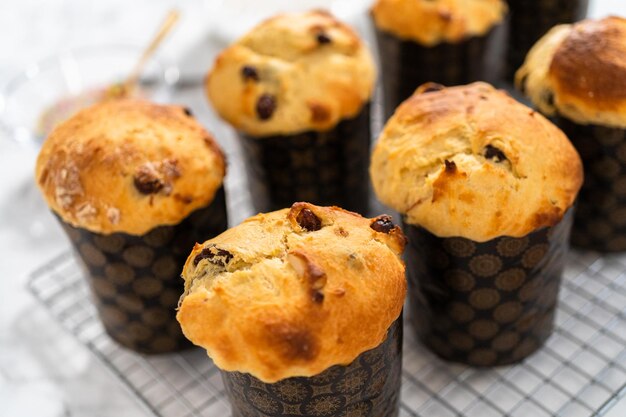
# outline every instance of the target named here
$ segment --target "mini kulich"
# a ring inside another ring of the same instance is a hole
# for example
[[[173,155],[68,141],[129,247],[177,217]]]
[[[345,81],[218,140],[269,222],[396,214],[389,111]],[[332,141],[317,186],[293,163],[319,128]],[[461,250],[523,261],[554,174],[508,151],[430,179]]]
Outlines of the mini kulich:
[[[405,243],[404,234],[384,215],[371,219],[334,207],[322,207],[306,203],[296,203],[290,208],[256,216],[193,249],[183,270],[185,286],[177,317],[185,334],[192,342],[205,348],[221,371],[233,409],[233,415],[260,416],[317,415],[315,411],[324,406],[324,416],[365,415],[388,417],[397,415],[401,365],[402,324],[401,313],[406,291],[404,265],[400,259]]]
[[[572,243],[578,247],[601,251],[626,251],[626,19],[618,17],[608,17],[600,20],[586,20],[576,24],[556,26],[531,49],[524,64],[516,74],[516,85],[543,114],[550,117],[566,134],[580,153],[585,167],[585,179],[577,205],[577,212],[572,233]]]
[[[510,16],[508,35],[508,44],[506,50],[507,60],[506,77],[509,82],[513,81],[516,70],[521,66],[527,53],[534,44],[553,27],[558,24],[572,23],[586,18],[589,0],[508,0]]]
[[[390,117],[400,103],[406,99],[423,83],[434,82],[446,85],[466,84],[475,81],[496,81],[499,74],[498,48],[502,42],[501,24],[506,16],[507,6],[503,0],[377,0],[372,9],[372,15],[378,42],[385,98],[385,118]]]
[[[194,119],[189,110],[178,106],[164,106],[138,100],[122,99],[105,101],[83,110],[56,127],[43,144],[36,166],[36,181],[53,213],[57,216],[89,272],[88,277],[100,317],[106,330],[114,340],[131,349],[146,353],[160,353],[174,351],[189,346],[175,319],[175,310],[182,285],[178,274],[188,252],[197,241],[222,232],[228,225],[222,184],[225,171],[224,157],[212,137]]]
[[[386,125],[373,152],[370,173],[378,199],[403,214],[408,240],[407,263],[411,320],[419,336],[434,352],[447,359],[478,366],[502,365],[519,361],[540,347],[551,333],[572,218],[572,206],[582,182],[582,166],[578,154],[562,132],[542,116],[485,83],[449,88],[430,84],[420,87],[412,97],[403,103]]]
[[[350,210],[366,213],[368,209],[367,165],[370,142],[370,103],[376,75],[372,56],[362,41],[352,29],[323,10],[296,14],[281,14],[263,22],[219,54],[206,79],[206,94],[221,117],[233,126],[240,134],[256,209],[260,211],[276,210],[304,200],[323,205],[338,205]]]

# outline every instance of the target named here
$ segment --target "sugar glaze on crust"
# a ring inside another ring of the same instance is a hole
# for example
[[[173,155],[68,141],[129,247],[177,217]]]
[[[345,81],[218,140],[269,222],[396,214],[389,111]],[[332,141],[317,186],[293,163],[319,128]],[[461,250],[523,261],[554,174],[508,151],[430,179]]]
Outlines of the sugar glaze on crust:
[[[55,128],[43,144],[36,165],[36,180],[48,205],[68,224],[98,233],[109,234],[114,232],[141,235],[158,226],[177,224],[194,210],[208,205],[221,185],[225,174],[225,162],[223,154],[213,138],[193,117],[187,109],[172,105],[160,105],[141,100],[119,99],[101,102],[81,111]]]

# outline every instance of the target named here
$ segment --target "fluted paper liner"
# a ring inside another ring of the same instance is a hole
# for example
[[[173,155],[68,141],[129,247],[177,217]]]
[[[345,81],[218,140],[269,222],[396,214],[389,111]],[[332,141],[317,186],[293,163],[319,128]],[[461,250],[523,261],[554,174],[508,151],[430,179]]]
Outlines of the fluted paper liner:
[[[358,356],[351,364],[344,366],[336,365],[313,377],[294,377],[285,379],[275,383],[265,383],[248,374],[222,371],[222,376],[231,405],[233,417],[286,417],[305,416],[346,417],[350,416],[369,417],[393,417],[398,415],[402,360],[402,316],[391,325],[386,339],[381,345]]]
[[[589,0],[508,0],[510,14],[506,70],[506,77],[509,82],[513,82],[515,73],[522,65],[528,52],[537,41],[554,26],[564,23],[572,23],[584,19],[587,14]]]
[[[368,173],[370,142],[370,105],[366,104],[356,118],[342,121],[334,128],[325,132],[308,131],[300,134],[274,136],[258,138],[240,134],[254,206],[257,211],[264,212],[290,207],[294,202],[305,201],[318,205],[327,206],[335,205],[367,216],[368,210],[369,192]]]
[[[583,162],[585,173],[584,183],[578,196],[576,213],[572,233],[572,246],[603,252],[626,251],[626,130],[592,125],[579,125],[562,117],[557,117],[553,120],[565,133],[577,149]]]
[[[379,29],[375,29],[381,66],[384,97],[384,109],[385,119],[389,118],[403,101],[410,97],[421,84],[432,82],[448,86],[462,85],[477,81],[484,81],[495,82],[498,76],[498,42],[502,41],[502,31],[500,27],[496,27],[482,37],[472,37],[458,43],[443,43],[430,47],[423,46],[413,41],[400,39]]]
[[[220,187],[211,205],[194,211],[178,225],[157,227],[143,235],[138,236],[121,233],[105,235],[74,227],[60,221],[88,272],[87,276],[97,311],[107,333],[120,344],[130,349],[141,353],[154,354],[178,351],[193,346],[182,334],[175,316],[178,300],[184,289],[184,283],[180,276],[185,261],[196,242],[201,242],[224,231],[227,227],[227,219],[224,190]]]
[[[475,366],[495,366],[519,362],[542,346],[552,332],[555,312],[574,211],[570,209],[555,227],[541,229],[521,238],[502,237],[480,243],[464,238],[440,238],[417,226],[405,225],[404,229],[409,241],[407,248],[407,271],[409,283],[409,301],[411,322],[419,337],[433,352],[445,359]]]

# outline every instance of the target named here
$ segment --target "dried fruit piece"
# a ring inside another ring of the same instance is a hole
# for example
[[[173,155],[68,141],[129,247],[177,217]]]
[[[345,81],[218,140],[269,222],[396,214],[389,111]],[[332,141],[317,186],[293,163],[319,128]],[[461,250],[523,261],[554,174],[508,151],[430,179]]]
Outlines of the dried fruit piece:
[[[242,76],[244,80],[248,80],[259,81],[260,78],[257,70],[254,66],[246,65],[242,67],[241,72]]]
[[[314,302],[320,304],[318,303],[322,303],[324,300],[324,295],[321,291],[315,290],[313,292],[312,290],[311,296]]]
[[[316,38],[317,42],[321,45],[326,44],[328,44],[332,42],[332,39],[324,32],[318,32],[316,36]]]
[[[321,221],[310,209],[304,208],[298,214],[296,220],[299,225],[304,229],[310,232],[312,231],[316,231],[321,229]]]
[[[453,161],[446,160],[444,161],[445,167],[445,172],[449,174],[453,174],[457,171],[457,167],[455,162]]]
[[[491,145],[487,145],[485,148],[485,158],[495,160],[495,162],[501,162],[505,160],[507,160],[506,156],[503,151],[502,151],[498,148]]]
[[[133,178],[135,188],[141,193],[146,195],[151,194],[158,193],[165,185],[154,165],[150,163],[138,167]]]
[[[376,218],[370,225],[372,229],[378,232],[387,234],[394,230],[395,225],[392,221],[391,217],[387,215],[381,215]]]
[[[257,102],[256,110],[258,117],[262,120],[267,120],[271,118],[276,108],[276,101],[274,96],[269,94],[262,94]]]
[[[210,246],[202,249],[202,251],[195,257],[193,262],[196,267],[201,260],[206,259],[211,263],[218,266],[224,267],[234,257],[231,253],[223,249],[218,248],[214,246]]]

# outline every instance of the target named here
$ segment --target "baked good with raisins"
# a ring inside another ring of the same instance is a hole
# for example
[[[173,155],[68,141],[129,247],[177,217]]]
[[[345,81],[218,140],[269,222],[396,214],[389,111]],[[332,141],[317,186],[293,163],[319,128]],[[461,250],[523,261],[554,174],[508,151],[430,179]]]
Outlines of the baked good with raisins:
[[[370,172],[376,193],[381,202],[400,212],[408,223],[419,225],[441,237],[462,236],[480,242],[504,235],[520,237],[538,228],[555,225],[572,205],[582,182],[582,170],[579,156],[565,135],[542,115],[517,102],[506,93],[484,83],[476,83],[465,86],[446,88],[430,85],[421,86],[413,96],[402,104],[383,130],[373,151]]]
[[[567,135],[581,154],[585,168],[585,181],[579,197],[572,235],[572,243],[579,247],[606,252],[626,250],[626,132],[626,19],[619,17],[608,17],[600,20],[587,20],[571,25],[561,25],[554,28],[536,43],[529,53],[524,64],[516,74],[516,85],[543,114],[550,117]]]
[[[81,111],[56,127],[43,144],[37,161],[36,179],[46,201],[60,222],[86,269],[86,274],[99,315],[106,331],[115,341],[128,348],[143,353],[161,353],[177,351],[190,347],[175,319],[175,309],[183,285],[179,275],[187,254],[197,241],[221,233],[228,226],[223,181],[225,170],[224,156],[211,135],[194,119],[189,110],[179,106],[154,104],[146,101],[120,99],[102,102]]]
[[[98,233],[124,232],[137,235],[142,234],[158,226],[176,224],[193,211],[209,204],[222,184],[225,173],[225,159],[214,139],[182,106],[160,105],[138,100],[123,99],[102,102],[79,112],[68,120],[58,125],[44,142],[37,161],[36,179],[50,208],[69,224]]]
[[[413,96],[403,103],[386,125],[374,149],[370,170],[375,190],[380,200],[401,213],[409,242],[406,256],[409,291],[410,319],[419,338],[438,355],[446,359],[476,366],[496,366],[519,362],[542,346],[552,332],[558,292],[568,247],[574,204],[583,176],[580,157],[565,135],[546,118],[484,82],[448,88],[431,84],[420,87]]]
[[[317,374],[333,365],[350,363],[361,353],[377,346],[384,340],[388,327],[400,316],[406,289],[403,263],[400,258],[406,240],[402,233],[387,216],[371,219],[334,207],[321,207],[306,203],[296,203],[291,208],[254,216],[216,237],[196,246],[190,255],[183,270],[186,291],[181,300],[178,317],[184,332],[190,340],[206,349],[216,364],[223,370],[247,372],[269,382],[292,376],[309,376]],[[304,343],[291,343],[289,337],[291,333],[300,335]],[[366,328],[359,327],[358,323],[368,323]],[[305,353],[303,345],[311,347]]]
[[[177,316],[185,335],[194,343],[203,347],[220,370],[234,415],[277,416],[292,414],[294,409],[305,416],[319,413],[320,403],[328,404],[322,413],[331,417],[350,415],[354,411],[382,417],[397,416],[401,378],[402,320],[401,313],[406,292],[406,281],[401,257],[406,238],[386,214],[370,219],[335,207],[323,207],[305,203],[295,203],[291,208],[254,216],[216,237],[196,246],[189,257],[183,271],[185,287]]]
[[[280,14],[261,23],[220,53],[206,78],[207,97],[219,115],[237,130],[244,150],[254,204],[259,212],[289,207],[294,201],[307,201],[322,205],[337,205],[349,210],[367,214],[369,192],[367,178],[367,165],[370,143],[370,102],[374,89],[376,74],[372,55],[354,30],[325,11],[317,10],[303,13]]]

